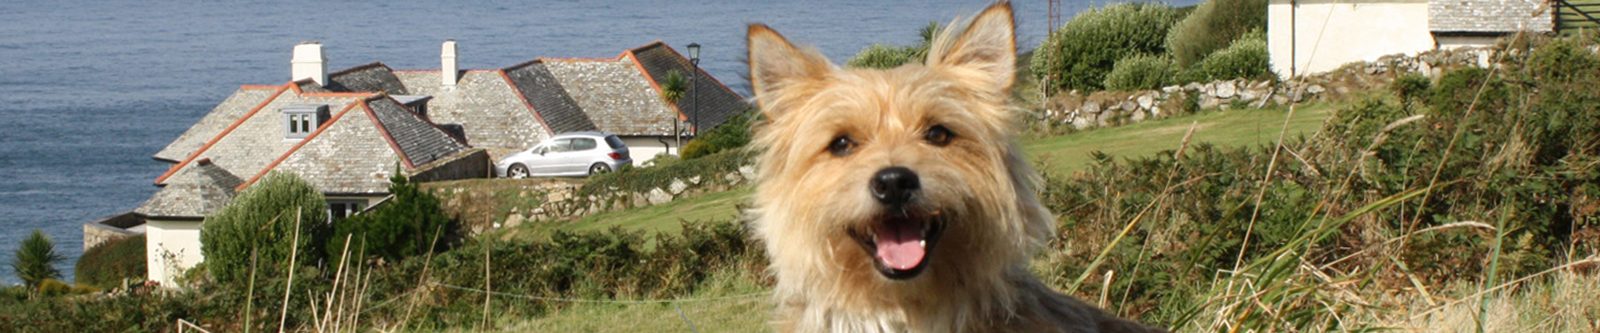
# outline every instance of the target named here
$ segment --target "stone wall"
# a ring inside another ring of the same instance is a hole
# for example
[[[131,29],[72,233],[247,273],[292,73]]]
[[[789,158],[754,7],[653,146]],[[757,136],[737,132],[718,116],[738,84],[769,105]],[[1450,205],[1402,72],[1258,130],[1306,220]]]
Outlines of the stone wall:
[[[1074,91],[1052,97],[1041,117],[1052,125],[1063,125],[1078,129],[1114,126],[1167,117],[1172,115],[1201,110],[1228,109],[1236,105],[1246,105],[1254,107],[1295,103],[1318,98],[1333,98],[1386,85],[1400,74],[1421,73],[1437,78],[1446,69],[1467,66],[1484,66],[1493,55],[1490,50],[1464,48],[1449,50],[1433,50],[1413,56],[1390,55],[1371,62],[1360,62],[1347,64],[1333,71],[1284,82],[1273,80],[1247,80],[1241,79],[1168,86],[1157,90],[1127,91],[1099,91],[1086,94]]]
[[[631,191],[614,188],[604,191],[582,191],[585,182],[568,178],[547,178],[518,180],[502,179],[428,183],[423,185],[442,199],[445,210],[462,219],[465,228],[475,234],[489,229],[514,227],[526,223],[538,223],[570,220],[593,214],[669,203],[678,199],[709,193],[726,191],[749,182],[754,176],[754,166],[745,166],[716,176],[699,175],[672,179],[666,186],[637,191]],[[581,197],[578,193],[596,193]]]
[[[102,218],[83,225],[83,250],[87,250],[102,243],[112,240],[130,237],[143,233],[142,227],[144,223],[143,219],[138,217],[131,212],[127,212]]]
[[[488,152],[484,149],[475,148],[460,152],[452,156],[417,167],[417,171],[409,178],[415,181],[422,182],[463,179],[486,178],[492,177],[492,167]]]

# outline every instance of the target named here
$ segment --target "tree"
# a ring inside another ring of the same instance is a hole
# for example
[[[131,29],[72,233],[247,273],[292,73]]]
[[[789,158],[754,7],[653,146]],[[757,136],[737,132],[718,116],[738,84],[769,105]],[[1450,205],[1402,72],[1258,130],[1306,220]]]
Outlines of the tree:
[[[64,256],[55,252],[53,242],[41,231],[36,228],[29,237],[21,242],[11,266],[17,276],[30,288],[34,288],[47,279],[55,279],[60,278],[60,272],[54,267],[55,263],[64,260]]]
[[[451,218],[442,210],[440,200],[432,194],[421,189],[397,171],[391,178],[390,193],[394,196],[368,212],[335,223],[333,236],[328,239],[327,258],[336,261],[345,249],[345,238],[349,235],[349,253],[353,254],[379,257],[392,262],[397,262],[404,258],[447,248],[452,235],[456,233]],[[441,238],[438,242],[433,241],[436,234]]]
[[[322,247],[331,230],[327,220],[327,204],[322,194],[310,184],[292,173],[273,172],[240,194],[220,212],[206,218],[202,225],[201,244],[207,270],[216,281],[224,284],[243,283],[250,277],[252,253],[257,256],[256,276],[261,279],[283,277],[293,251],[298,251],[296,259],[298,265],[314,265],[324,259]],[[296,232],[300,233],[298,244],[291,244]]]
[[[940,26],[937,22],[931,22],[919,30],[918,34],[920,39],[916,45],[905,47],[881,44],[873,44],[862,50],[846,62],[848,67],[860,68],[888,69],[911,63],[924,62],[933,40],[941,31]]]

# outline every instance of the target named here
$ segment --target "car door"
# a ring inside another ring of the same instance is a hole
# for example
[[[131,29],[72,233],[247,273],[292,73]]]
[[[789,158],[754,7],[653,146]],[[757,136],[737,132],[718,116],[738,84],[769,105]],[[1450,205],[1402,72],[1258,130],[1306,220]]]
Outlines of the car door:
[[[576,175],[586,175],[591,162],[594,162],[595,149],[597,144],[593,138],[574,138],[571,143],[572,147],[571,151],[566,158],[571,168],[571,172]]]
[[[550,147],[550,143],[544,143],[529,150],[526,158],[523,162],[528,169],[531,175],[546,175],[554,172],[554,165],[548,162],[548,158]]]
[[[546,154],[540,158],[539,163],[547,165],[548,170],[547,175],[566,175],[572,173],[571,163],[569,160],[571,153],[571,138],[562,138],[549,141],[548,150]]]

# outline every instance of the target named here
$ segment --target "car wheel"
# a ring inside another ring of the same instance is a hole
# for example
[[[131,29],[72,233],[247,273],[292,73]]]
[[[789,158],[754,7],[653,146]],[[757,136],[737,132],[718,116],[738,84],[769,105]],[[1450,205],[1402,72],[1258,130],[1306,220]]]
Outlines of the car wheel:
[[[506,176],[509,178],[518,179],[527,178],[530,174],[528,168],[524,165],[519,163],[512,165],[508,168]]]
[[[589,169],[589,175],[594,175],[598,174],[605,173],[612,171],[611,167],[609,165],[602,163],[594,163]]]

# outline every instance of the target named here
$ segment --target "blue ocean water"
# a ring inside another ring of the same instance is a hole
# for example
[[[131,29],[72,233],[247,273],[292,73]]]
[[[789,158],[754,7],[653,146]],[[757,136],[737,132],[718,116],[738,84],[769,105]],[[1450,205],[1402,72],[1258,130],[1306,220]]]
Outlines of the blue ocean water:
[[[95,218],[132,210],[156,190],[151,182],[169,166],[150,157],[242,84],[279,84],[288,80],[291,47],[302,40],[321,40],[333,71],[378,60],[398,69],[438,69],[440,41],[453,38],[460,43],[460,64],[463,69],[500,68],[540,57],[611,57],[626,49],[660,39],[681,50],[689,43],[703,44],[702,67],[739,91],[748,91],[743,60],[745,23],[767,23],[797,42],[812,44],[839,63],[871,43],[911,44],[919,28],[931,21],[946,22],[958,15],[969,15],[986,6],[986,1],[746,1],[726,0],[693,2],[632,0],[610,1],[399,1],[370,3],[346,1],[54,1],[0,0],[0,173],[0,263],[9,264],[19,241],[37,228],[48,234],[67,259],[57,265],[68,280],[81,249],[81,225]],[[1030,49],[1041,41],[1048,31],[1045,0],[1015,1],[1020,47]],[[1061,11],[1064,18],[1099,2],[1065,0]],[[18,283],[8,265],[0,265],[0,284]]]

